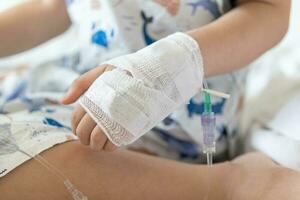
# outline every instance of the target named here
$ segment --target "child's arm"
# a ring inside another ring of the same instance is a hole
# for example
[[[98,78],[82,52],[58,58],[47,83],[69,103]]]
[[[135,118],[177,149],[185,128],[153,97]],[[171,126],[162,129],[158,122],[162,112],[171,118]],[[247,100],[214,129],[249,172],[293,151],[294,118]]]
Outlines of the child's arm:
[[[124,72],[116,71],[109,72],[102,76],[103,71],[107,71],[107,66],[102,66],[89,72],[78,79],[62,101],[65,105],[75,101],[86,91],[81,101],[81,105],[75,110],[72,122],[74,132],[78,135],[83,144],[90,145],[96,149],[114,149],[110,141],[119,146],[129,144],[145,133],[179,106],[186,102],[201,89],[203,72],[205,76],[211,76],[228,72],[241,68],[252,61],[280,41],[285,34],[287,30],[289,20],[290,0],[237,0],[237,7],[216,21],[206,26],[187,32],[191,37],[184,34],[175,34],[161,40],[133,54],[119,57],[104,63],[129,71],[133,78],[126,76]]]
[[[66,6],[64,0],[31,0],[24,3],[6,11],[0,13],[0,57],[3,57],[18,53],[34,47],[64,32],[69,27],[71,23],[67,13]]]
[[[280,41],[285,34],[288,28],[290,11],[290,0],[237,0],[237,7],[226,14],[218,20],[208,25],[189,32],[189,33],[198,43],[201,48],[204,61],[204,66],[205,76],[210,76],[229,72],[243,67],[251,62]]]

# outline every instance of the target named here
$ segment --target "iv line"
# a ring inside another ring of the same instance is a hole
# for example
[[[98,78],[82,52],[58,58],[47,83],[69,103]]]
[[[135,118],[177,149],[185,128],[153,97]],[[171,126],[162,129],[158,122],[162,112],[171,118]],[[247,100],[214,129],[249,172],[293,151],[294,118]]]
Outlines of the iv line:
[[[209,90],[207,82],[204,79],[203,83],[204,87],[204,111],[202,115],[201,116],[201,122],[203,130],[203,152],[206,153],[207,159],[207,165],[211,167],[213,160],[213,154],[215,151],[215,123],[216,119],[213,110],[212,112],[211,95],[205,90]]]
[[[17,151],[25,155],[30,158],[34,159],[36,161],[45,168],[53,174],[63,182],[65,187],[71,195],[72,196],[74,200],[88,200],[88,198],[81,192],[75,188],[75,187],[67,177],[60,171],[55,167],[48,161],[40,155],[33,156],[27,152],[18,147],[12,139],[8,137],[5,137],[5,138],[0,134],[0,144],[5,145],[9,145],[5,143],[1,140],[2,139],[7,139],[10,143],[15,145]]]

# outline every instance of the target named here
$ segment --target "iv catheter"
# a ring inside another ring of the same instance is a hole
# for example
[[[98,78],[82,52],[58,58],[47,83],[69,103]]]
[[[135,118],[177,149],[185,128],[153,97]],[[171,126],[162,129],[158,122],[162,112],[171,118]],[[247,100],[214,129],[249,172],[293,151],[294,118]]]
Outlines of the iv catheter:
[[[228,98],[231,96],[230,95],[216,91],[208,89],[208,86],[206,81],[204,81],[204,87],[203,91],[204,95],[204,111],[201,116],[201,123],[203,131],[203,153],[205,153],[207,157],[207,165],[211,166],[213,162],[213,154],[215,153],[216,149],[215,135],[216,127],[216,118],[214,113],[212,110],[211,95],[214,95],[223,98]]]

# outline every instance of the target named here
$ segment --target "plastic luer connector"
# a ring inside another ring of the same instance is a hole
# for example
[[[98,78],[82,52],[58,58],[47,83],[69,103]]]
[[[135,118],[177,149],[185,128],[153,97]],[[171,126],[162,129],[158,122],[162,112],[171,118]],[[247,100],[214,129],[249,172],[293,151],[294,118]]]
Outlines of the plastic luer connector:
[[[203,152],[206,153],[214,153],[216,150],[215,137],[215,133],[216,121],[215,114],[212,112],[208,113],[203,113],[201,116],[201,120],[203,132]]]
[[[68,179],[64,181],[64,184],[66,188],[72,196],[74,200],[88,200],[88,199],[83,193],[76,189],[72,183],[71,184],[70,179],[69,181]]]

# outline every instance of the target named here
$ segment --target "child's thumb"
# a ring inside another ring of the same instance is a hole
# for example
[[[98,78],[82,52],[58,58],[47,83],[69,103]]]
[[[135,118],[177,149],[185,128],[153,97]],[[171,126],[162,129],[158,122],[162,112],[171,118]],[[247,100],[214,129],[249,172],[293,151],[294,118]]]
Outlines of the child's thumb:
[[[61,103],[66,104],[70,104],[76,102],[79,97],[85,93],[85,92],[96,79],[106,70],[111,69],[106,67],[108,66],[100,66],[84,74],[78,78],[74,81],[71,87],[63,97],[62,96]]]
[[[62,98],[61,100],[60,100],[62,104],[70,104],[75,102],[85,92],[97,78],[99,76],[103,73],[106,68],[106,66],[99,66],[101,67],[97,67],[94,69],[89,71],[78,78],[74,81],[71,87],[68,91]]]
[[[63,97],[62,96],[61,103],[66,104],[70,104],[75,102],[88,88],[84,83],[84,82],[80,80],[80,78],[76,80],[75,80],[71,87]]]

